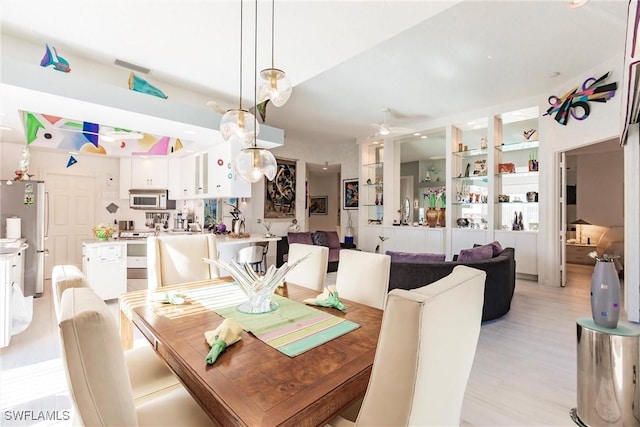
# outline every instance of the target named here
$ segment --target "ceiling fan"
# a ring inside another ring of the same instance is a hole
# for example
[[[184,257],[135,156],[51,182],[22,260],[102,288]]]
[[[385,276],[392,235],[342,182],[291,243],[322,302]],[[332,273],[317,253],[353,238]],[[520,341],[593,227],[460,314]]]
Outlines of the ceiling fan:
[[[383,123],[372,123],[370,124],[376,128],[376,133],[375,133],[367,138],[370,139],[381,137],[385,137],[391,135],[396,135],[410,133],[415,132],[415,130],[410,128],[399,127],[395,127],[390,125],[386,122],[386,116],[390,111],[390,109],[386,107],[382,109],[383,117]]]

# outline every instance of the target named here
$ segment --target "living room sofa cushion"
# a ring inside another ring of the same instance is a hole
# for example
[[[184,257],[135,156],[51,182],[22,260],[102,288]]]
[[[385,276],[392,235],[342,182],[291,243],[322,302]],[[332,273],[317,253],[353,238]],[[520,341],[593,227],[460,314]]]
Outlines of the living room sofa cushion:
[[[494,257],[493,250],[492,246],[488,245],[482,245],[484,246],[473,247],[475,248],[465,249],[461,250],[457,260],[459,262],[468,261],[489,259]]]
[[[341,247],[341,243],[338,236],[337,232],[333,231],[324,231],[321,233],[325,233],[326,237],[326,241],[329,248],[332,249],[340,249]]]
[[[474,249],[475,247],[486,246],[490,246],[492,249],[494,258],[496,256],[503,251],[503,248],[499,241],[494,241],[485,245],[475,244],[474,245]]]
[[[297,243],[313,245],[314,243],[310,232],[300,232],[298,233],[288,233],[287,239],[289,244],[293,243]]]
[[[386,254],[390,256],[392,262],[422,263],[437,262],[441,262],[445,261],[445,254],[425,253],[416,253],[396,251],[386,251]]]

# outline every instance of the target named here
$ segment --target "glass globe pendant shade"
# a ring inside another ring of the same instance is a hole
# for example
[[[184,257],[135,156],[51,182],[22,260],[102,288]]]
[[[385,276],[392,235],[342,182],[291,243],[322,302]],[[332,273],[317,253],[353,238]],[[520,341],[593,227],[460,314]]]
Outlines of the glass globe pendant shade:
[[[259,126],[253,114],[246,110],[240,109],[233,109],[227,111],[223,116],[220,122],[220,131],[225,141],[239,142],[247,145],[251,144],[259,133]]]
[[[258,90],[258,103],[261,103],[269,99],[274,106],[279,107],[283,106],[288,100],[290,98],[292,91],[292,86],[284,71],[273,68],[269,68],[261,71],[260,73],[261,83]]]
[[[236,170],[240,177],[246,181],[253,183],[260,181],[264,175],[269,181],[275,178],[277,167],[276,159],[269,150],[256,147],[250,147],[242,150],[235,160],[235,164]]]

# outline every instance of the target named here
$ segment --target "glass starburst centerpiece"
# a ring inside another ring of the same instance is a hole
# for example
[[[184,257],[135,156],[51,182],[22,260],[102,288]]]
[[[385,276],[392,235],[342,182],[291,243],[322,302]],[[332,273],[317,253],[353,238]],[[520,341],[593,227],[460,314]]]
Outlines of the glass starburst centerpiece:
[[[205,262],[216,265],[218,268],[226,270],[236,281],[243,292],[247,295],[248,299],[237,307],[238,311],[251,314],[256,314],[267,313],[278,309],[278,304],[271,299],[277,286],[284,281],[284,277],[294,268],[300,263],[308,258],[312,254],[307,254],[292,264],[284,263],[279,269],[272,265],[268,268],[266,273],[262,275],[254,271],[252,267],[247,263],[239,263],[233,260],[228,263],[218,260],[203,258]]]

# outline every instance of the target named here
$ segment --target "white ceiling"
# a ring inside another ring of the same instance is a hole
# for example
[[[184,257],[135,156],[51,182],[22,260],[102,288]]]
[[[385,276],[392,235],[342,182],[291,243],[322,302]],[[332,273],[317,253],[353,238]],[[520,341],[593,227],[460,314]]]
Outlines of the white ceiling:
[[[627,0],[592,1],[577,9],[568,8],[568,0],[546,1],[280,1],[276,3],[275,66],[286,71],[295,85],[291,99],[283,108],[268,108],[267,124],[285,130],[286,138],[312,142],[346,142],[375,133],[371,123],[382,123],[382,107],[391,108],[386,122],[393,126],[413,127],[428,120],[546,92],[559,79],[574,77],[612,57],[623,55]],[[152,69],[149,79],[161,86],[164,82],[203,94],[227,109],[237,106],[239,71],[239,1],[229,1],[59,0],[3,0],[0,6],[1,33],[42,45],[46,42],[57,47],[60,56],[65,52],[108,65],[118,58]],[[253,2],[245,2],[244,85],[245,105],[252,105],[253,71]],[[259,34],[258,69],[270,66],[270,1],[258,1]],[[2,131],[2,140],[21,139],[23,135]],[[13,109],[9,102],[1,102],[4,113]],[[9,115],[1,117],[5,125]],[[549,77],[556,71],[560,77]]]

